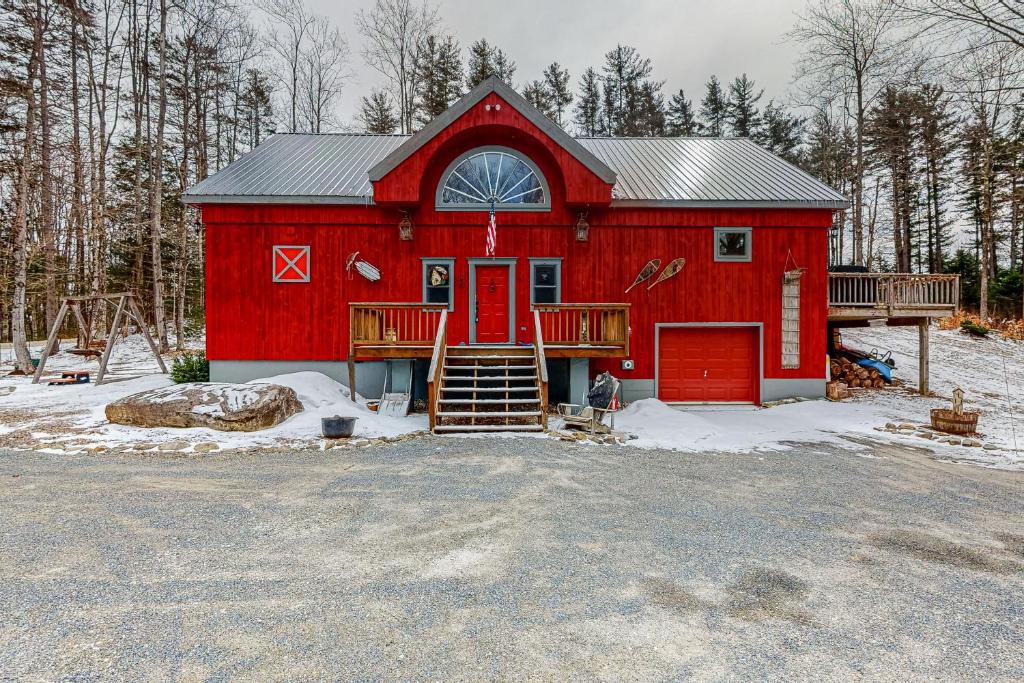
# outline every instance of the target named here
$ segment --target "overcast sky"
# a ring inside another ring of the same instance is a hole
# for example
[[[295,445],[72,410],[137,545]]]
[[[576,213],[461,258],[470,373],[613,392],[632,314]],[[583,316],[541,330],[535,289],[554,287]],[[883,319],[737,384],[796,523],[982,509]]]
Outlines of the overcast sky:
[[[524,0],[442,0],[438,3],[445,29],[459,40],[464,52],[470,43],[483,36],[506,51],[517,62],[516,87],[541,76],[543,68],[555,60],[569,69],[575,92],[580,73],[589,66],[601,67],[604,53],[619,43],[632,45],[652,61],[655,78],[665,81],[665,94],[684,88],[689,98],[699,101],[707,77],[715,73],[724,81],[745,72],[765,89],[765,100],[786,96],[798,48],[784,39],[795,20],[795,13],[802,9],[806,0]],[[362,95],[381,82],[381,76],[365,65],[360,53],[361,41],[352,21],[357,9],[370,6],[372,0],[310,0],[314,10],[332,18],[343,31],[351,49],[352,76],[343,94],[340,112],[343,122],[350,122]]]

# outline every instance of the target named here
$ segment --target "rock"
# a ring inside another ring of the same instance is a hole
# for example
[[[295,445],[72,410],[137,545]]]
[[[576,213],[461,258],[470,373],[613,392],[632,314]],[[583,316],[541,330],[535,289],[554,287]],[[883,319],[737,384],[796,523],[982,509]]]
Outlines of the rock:
[[[966,438],[962,440],[962,445],[966,447],[982,447],[982,442],[976,439]]]
[[[920,438],[931,440],[935,438],[934,434],[930,432],[918,431],[914,435]]]
[[[98,445],[87,449],[87,452],[91,454],[97,454],[105,452],[109,450],[107,446],[103,445]]]
[[[135,444],[132,448],[136,451],[144,451],[151,450],[157,446],[153,443],[143,442]]]
[[[160,388],[131,395],[108,404],[105,410],[107,419],[114,423],[142,427],[205,427],[223,431],[256,431],[274,426],[302,410],[302,405],[293,389],[278,385],[266,384],[189,383]]]
[[[912,423],[901,423],[896,427],[901,430],[916,430],[916,426]]]
[[[157,449],[160,451],[179,451],[187,449],[189,446],[189,442],[178,440],[166,442],[158,445]]]
[[[989,451],[993,451],[1000,450],[1002,449],[998,446],[994,444],[987,443],[983,445],[983,449]]]
[[[203,453],[219,450],[219,444],[212,442],[200,442],[193,447],[193,451]]]
[[[898,427],[895,423],[890,422],[886,423],[885,428],[888,430],[894,430]]]
[[[365,446],[370,444],[370,440],[366,438],[354,438],[347,443],[352,446]]]
[[[946,437],[945,442],[951,445],[961,445],[961,439],[957,437],[951,437]]]

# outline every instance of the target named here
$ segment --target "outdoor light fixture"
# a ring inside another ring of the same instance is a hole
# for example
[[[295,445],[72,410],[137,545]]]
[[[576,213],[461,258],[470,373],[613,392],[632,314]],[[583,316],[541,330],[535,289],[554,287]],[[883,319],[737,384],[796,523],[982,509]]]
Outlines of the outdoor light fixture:
[[[411,241],[413,238],[413,224],[407,213],[403,212],[403,216],[399,223],[400,240],[407,241]]]
[[[583,213],[581,213],[575,226],[576,232],[576,241],[580,242],[584,242],[588,241],[589,225]]]

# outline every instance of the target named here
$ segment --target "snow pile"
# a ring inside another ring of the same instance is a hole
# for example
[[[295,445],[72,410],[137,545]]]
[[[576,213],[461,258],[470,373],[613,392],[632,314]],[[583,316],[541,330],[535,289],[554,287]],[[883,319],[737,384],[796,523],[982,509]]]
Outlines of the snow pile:
[[[700,410],[679,410],[656,399],[647,399],[632,403],[616,415],[615,428],[637,437],[627,443],[643,448],[669,448],[682,451],[710,451],[743,452],[758,450],[782,450],[790,448],[793,442],[827,442],[850,448],[861,448],[859,444],[843,438],[843,434],[856,433],[878,435],[871,427],[879,422],[880,416],[866,406],[853,406],[820,401],[805,401],[776,406],[768,409],[746,408],[731,408]]]

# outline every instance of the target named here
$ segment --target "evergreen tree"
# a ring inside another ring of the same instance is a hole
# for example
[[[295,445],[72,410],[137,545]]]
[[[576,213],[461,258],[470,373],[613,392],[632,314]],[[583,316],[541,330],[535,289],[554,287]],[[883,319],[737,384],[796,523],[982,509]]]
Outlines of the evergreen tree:
[[[800,160],[800,148],[802,144],[805,123],[804,119],[791,115],[781,106],[770,100],[763,112],[760,125],[754,136],[754,141],[791,163],[798,164]]]
[[[570,77],[568,70],[561,67],[558,62],[554,62],[544,70],[544,86],[553,114],[552,118],[558,125],[564,127],[563,114],[574,98],[569,87]]]
[[[606,54],[602,80],[602,103],[605,134],[623,136],[656,135],[665,128],[664,100],[661,91],[662,83],[651,80],[652,67],[649,59],[641,57],[634,47],[618,45]]]
[[[526,100],[550,119],[555,120],[555,113],[552,99],[548,91],[544,82],[539,80],[533,80],[525,86],[522,94]]]
[[[957,123],[951,109],[951,99],[940,86],[926,84],[919,90],[917,132],[923,165],[927,235],[928,271],[935,273],[943,273],[945,264],[944,254],[953,237],[947,234],[944,222],[946,203],[944,199],[950,180],[947,168],[955,150],[956,140],[954,136]]]
[[[484,37],[471,44],[469,51],[469,58],[466,70],[466,89],[472,89],[481,82],[494,75],[506,83],[511,85],[516,69],[516,64],[508,57],[504,51],[490,44]]]
[[[459,45],[451,35],[442,39],[430,34],[424,42],[423,47],[418,56],[416,67],[418,82],[416,97],[416,119],[422,126],[449,108],[460,95],[463,76]]]
[[[393,134],[398,127],[399,121],[390,97],[386,92],[379,90],[373,90],[370,95],[362,97],[360,111],[357,118],[361,123],[365,132],[375,134]]]
[[[753,80],[749,79],[745,73],[740,77],[735,78],[729,87],[729,96],[727,104],[727,118],[733,135],[740,137],[753,138],[758,134],[761,123],[761,118],[757,103],[763,95],[763,89],[758,91]]]
[[[274,132],[274,124],[272,104],[272,86],[268,76],[256,69],[247,69],[245,79],[245,88],[239,96],[239,125],[242,139],[250,150],[259,145],[261,141]]]
[[[627,135],[661,137],[665,135],[667,125],[664,98],[660,91],[661,83],[648,80],[640,84],[636,97],[635,114],[625,131]]]
[[[578,134],[582,136],[596,136],[602,133],[602,124],[600,77],[593,68],[588,68],[583,74],[580,81],[579,94],[575,108],[573,121]]]
[[[703,120],[703,130],[709,137],[720,137],[724,134],[729,115],[728,101],[716,76],[712,75],[706,84],[706,90],[704,98],[701,103],[700,115]]]
[[[699,134],[700,126],[696,120],[691,101],[686,98],[684,91],[681,89],[673,95],[668,106],[667,117],[667,131],[669,135],[678,136],[693,136]]]

